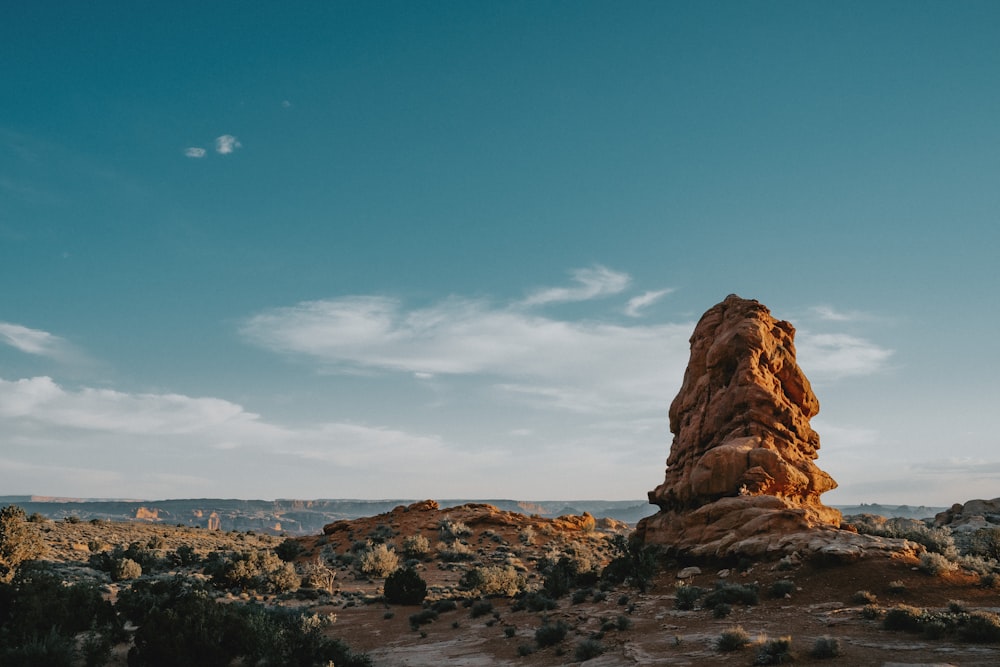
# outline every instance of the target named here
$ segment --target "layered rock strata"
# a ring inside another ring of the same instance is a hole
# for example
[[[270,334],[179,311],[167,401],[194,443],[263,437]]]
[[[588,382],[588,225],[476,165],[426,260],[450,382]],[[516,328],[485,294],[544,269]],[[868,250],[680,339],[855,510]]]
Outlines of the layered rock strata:
[[[792,324],[775,319],[761,303],[731,295],[704,314],[690,339],[691,354],[680,391],[669,408],[670,428],[673,435],[664,482],[648,493],[650,502],[660,508],[658,513],[639,522],[638,535],[647,543],[664,545],[677,554],[722,557],[737,555],[784,555],[803,550],[845,557],[860,556],[865,550],[892,551],[901,545],[840,530],[841,514],[820,502],[820,495],[838,484],[814,463],[821,443],[818,434],[810,427],[810,419],[819,412],[819,403],[797,361]]]

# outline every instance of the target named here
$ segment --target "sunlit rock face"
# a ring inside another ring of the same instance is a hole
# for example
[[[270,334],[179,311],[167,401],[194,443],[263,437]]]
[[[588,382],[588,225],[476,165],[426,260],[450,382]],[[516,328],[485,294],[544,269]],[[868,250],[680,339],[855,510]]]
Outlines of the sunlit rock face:
[[[639,523],[639,534],[646,542],[667,545],[674,551],[719,556],[790,550],[785,537],[820,527],[836,528],[841,522],[840,512],[821,503],[819,495],[836,487],[836,482],[814,463],[820,444],[819,436],[810,426],[810,419],[819,412],[819,403],[797,361],[794,343],[795,328],[788,322],[776,320],[761,303],[731,295],[704,314],[691,337],[691,355],[680,392],[671,404],[669,415],[673,439],[664,480],[648,497],[661,511]]]

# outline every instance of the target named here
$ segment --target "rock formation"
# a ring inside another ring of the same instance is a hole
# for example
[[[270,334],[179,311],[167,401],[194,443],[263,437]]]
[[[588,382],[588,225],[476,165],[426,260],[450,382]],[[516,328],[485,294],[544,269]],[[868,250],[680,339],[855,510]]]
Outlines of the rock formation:
[[[955,504],[949,509],[939,513],[935,516],[934,525],[939,527],[946,526],[957,532],[969,532],[985,528],[1000,528],[1000,498],[995,498],[991,500],[975,499],[962,504]]]
[[[793,325],[773,318],[767,308],[758,302],[731,295],[704,314],[690,339],[691,354],[680,391],[668,410],[673,439],[664,480],[648,497],[661,511],[639,523],[638,534],[645,542],[664,545],[676,553],[709,556],[784,554],[802,550],[852,553],[870,542],[866,536],[839,530],[840,512],[821,503],[819,495],[836,487],[836,482],[814,464],[820,444],[818,435],[810,426],[809,419],[818,413],[819,403],[796,360]]]

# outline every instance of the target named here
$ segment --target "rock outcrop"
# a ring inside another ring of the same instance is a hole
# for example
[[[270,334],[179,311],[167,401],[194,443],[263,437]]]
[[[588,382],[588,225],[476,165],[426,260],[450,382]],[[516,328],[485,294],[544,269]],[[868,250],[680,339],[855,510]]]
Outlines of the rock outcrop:
[[[973,531],[985,528],[1000,528],[1000,498],[995,498],[991,500],[975,499],[962,504],[957,503],[950,508],[936,515],[934,521],[934,525],[939,527],[946,526],[957,532]]]
[[[679,554],[721,557],[737,555],[783,555],[802,550],[854,557],[864,551],[865,545],[881,552],[894,545],[877,545],[866,537],[840,530],[841,512],[822,504],[819,495],[836,487],[836,482],[814,463],[821,443],[809,420],[818,413],[819,403],[796,359],[793,325],[775,319],[761,303],[731,295],[704,314],[691,337],[691,355],[680,391],[669,408],[670,428],[674,435],[663,483],[649,493],[649,500],[661,510],[640,522],[637,533],[645,542],[662,545]]]

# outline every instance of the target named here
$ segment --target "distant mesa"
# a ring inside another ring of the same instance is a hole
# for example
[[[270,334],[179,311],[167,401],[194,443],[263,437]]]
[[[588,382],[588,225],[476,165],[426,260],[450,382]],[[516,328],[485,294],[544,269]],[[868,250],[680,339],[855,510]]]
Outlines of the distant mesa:
[[[664,481],[647,495],[659,512],[638,522],[637,535],[647,543],[663,545],[676,554],[712,557],[786,555],[798,552],[820,552],[846,559],[881,552],[913,548],[900,541],[886,540],[840,530],[841,512],[820,502],[820,496],[838,484],[815,464],[820,446],[819,435],[810,427],[810,419],[819,412],[819,403],[807,378],[797,364],[793,325],[773,318],[768,309],[757,301],[731,295],[702,315],[690,340],[691,352],[681,389],[669,408],[670,429],[673,435]]]

